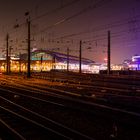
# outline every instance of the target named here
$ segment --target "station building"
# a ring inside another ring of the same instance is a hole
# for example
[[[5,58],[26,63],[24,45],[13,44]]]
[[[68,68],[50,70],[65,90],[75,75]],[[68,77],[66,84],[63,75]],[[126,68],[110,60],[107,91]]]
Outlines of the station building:
[[[31,58],[31,70],[32,72],[49,71],[54,69],[61,70],[67,70],[68,67],[69,69],[69,71],[73,71],[78,72],[79,70],[79,57],[74,56],[70,55],[68,57],[68,55],[56,52],[54,52],[46,50],[35,50],[30,53]],[[10,67],[10,71],[13,72],[26,72],[27,70],[27,63],[28,55],[26,52],[25,54],[15,55],[11,56],[10,59],[9,63]],[[95,62],[91,60],[84,58],[82,58],[81,61],[81,66],[82,72],[86,72],[90,73],[94,71],[94,67]],[[6,58],[0,58],[0,70],[1,72],[5,72],[6,71],[6,67],[7,63],[6,62]]]
[[[129,64],[128,65],[128,66],[130,70],[140,70],[140,55],[134,55],[136,56],[132,56],[132,58]]]

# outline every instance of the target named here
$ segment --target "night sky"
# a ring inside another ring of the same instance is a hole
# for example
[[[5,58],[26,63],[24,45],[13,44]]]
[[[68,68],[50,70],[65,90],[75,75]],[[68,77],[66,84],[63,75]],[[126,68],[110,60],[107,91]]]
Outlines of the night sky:
[[[26,40],[27,38],[27,26],[26,21],[27,17],[24,15],[26,11],[30,11],[31,27],[31,37],[32,41],[31,44],[32,48],[37,48],[46,49],[66,53],[67,46],[68,48],[69,46],[71,55],[79,55],[79,43],[82,39],[82,57],[88,58],[93,60],[97,62],[103,62],[107,55],[107,31],[110,30],[111,32],[111,63],[115,63],[119,64],[123,62],[124,59],[131,59],[132,56],[136,54],[140,54],[140,46],[139,48],[140,40],[140,4],[140,0],[23,0],[25,1],[14,0],[10,1],[6,0],[0,0],[0,20],[1,18],[0,27],[0,51],[2,56],[5,52],[5,39],[6,33],[9,33],[10,39],[11,40],[10,44],[13,48],[13,52],[18,54],[20,52],[26,52],[27,46]],[[15,24],[19,24],[19,28],[14,28]]]

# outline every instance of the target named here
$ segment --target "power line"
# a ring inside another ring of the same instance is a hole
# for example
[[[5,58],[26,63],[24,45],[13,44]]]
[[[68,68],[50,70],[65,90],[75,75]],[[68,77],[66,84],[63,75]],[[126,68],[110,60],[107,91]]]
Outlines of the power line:
[[[98,26],[94,28],[89,31],[90,30],[84,31],[83,31],[76,33],[71,34],[62,36],[60,37],[55,38],[55,39],[59,39],[68,38],[81,35],[84,34],[92,33],[93,32],[107,30],[113,28],[117,28],[122,26],[127,25],[131,22],[129,21],[134,22],[139,22],[140,20],[136,20],[134,21],[130,19],[132,18],[127,18],[122,21],[124,21],[123,24],[121,19],[121,21],[117,21],[113,22],[110,24],[109,24]],[[138,15],[136,16],[134,17],[136,18],[140,17],[140,15]],[[104,27],[101,27],[102,26]]]
[[[45,13],[36,17],[32,18],[31,17],[31,22],[39,19],[43,17],[48,15],[53,14],[59,11],[72,5],[82,0],[74,0],[72,1],[71,1],[59,7]],[[21,27],[27,24],[27,22],[20,22],[22,23],[17,23],[14,25],[13,26],[14,28]],[[19,22],[19,20],[24,19],[23,16],[20,18],[16,19],[16,22]],[[33,8],[32,10],[29,10],[27,11],[31,14],[33,12]],[[12,28],[11,31],[9,31],[10,34],[14,32]]]
[[[47,31],[46,30],[50,29],[63,23],[73,19],[74,18],[75,18],[89,11],[102,6],[108,2],[113,1],[111,0],[101,0],[97,2],[92,5],[89,5],[89,6],[74,14],[68,17],[62,19],[56,22],[51,25],[49,25],[49,26],[45,28],[40,31],[39,32],[39,33],[43,33]]]
[[[47,12],[43,14],[31,19],[31,21],[37,20],[43,17],[48,15],[53,14],[61,10],[74,4],[80,1],[81,0],[74,0],[72,1],[71,1],[57,8]]]
[[[69,17],[63,19],[55,23],[40,31],[40,33],[45,32],[46,30],[61,24],[74,18],[80,15],[85,13],[86,12],[90,10],[101,6],[105,4],[110,1],[113,1],[111,0],[101,0],[95,3],[95,4],[91,6],[91,5],[87,7],[75,14]],[[61,7],[55,9],[39,16],[35,18],[31,19],[31,21],[34,20],[36,20],[40,18],[49,14],[51,14],[58,11],[59,10],[60,10],[69,6],[78,2],[79,1],[81,0],[72,0],[74,1],[65,4]],[[16,26],[20,27],[25,25],[27,23],[25,22],[22,23],[14,25],[14,27],[18,27]],[[9,32],[10,34],[13,33],[13,30]]]

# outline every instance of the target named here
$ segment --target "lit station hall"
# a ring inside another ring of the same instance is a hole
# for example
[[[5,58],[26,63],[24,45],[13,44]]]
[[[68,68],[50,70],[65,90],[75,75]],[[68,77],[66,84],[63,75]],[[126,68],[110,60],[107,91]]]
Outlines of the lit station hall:
[[[75,72],[79,72],[79,66],[80,58],[78,57],[65,54],[62,54],[57,52],[53,52],[46,50],[34,50],[36,51],[32,51],[30,55],[31,55],[31,72],[47,72],[53,70],[71,71]],[[26,72],[27,70],[27,65],[28,55],[27,53],[16,56],[17,55],[15,55],[8,57],[11,59],[9,60],[10,66],[10,71],[13,72]],[[83,73],[91,73],[96,72],[94,68],[95,66],[95,62],[91,60],[83,58],[81,58],[81,68]],[[0,58],[0,71],[2,72],[6,72],[6,67],[7,63],[6,62],[6,58]]]

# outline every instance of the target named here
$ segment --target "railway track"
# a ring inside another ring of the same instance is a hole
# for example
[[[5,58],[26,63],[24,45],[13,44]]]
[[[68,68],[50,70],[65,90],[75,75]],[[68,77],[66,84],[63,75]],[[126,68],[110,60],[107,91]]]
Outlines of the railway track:
[[[52,79],[53,80],[58,79],[66,81],[67,80],[68,82],[68,80],[73,83],[79,82],[82,83],[86,84],[88,82],[86,81],[93,82],[95,81],[99,82],[103,82],[118,83],[130,85],[140,85],[139,80],[140,82],[140,77],[137,75],[104,75],[100,74],[102,75],[96,74],[89,74],[81,73],[83,74],[76,73],[58,72],[51,72],[47,73],[41,73],[31,75],[34,77],[42,78],[50,80]]]
[[[95,82],[89,83],[87,80],[87,82],[82,84],[76,83],[62,83],[61,85],[65,86],[66,87],[71,87],[71,88],[73,87],[79,89],[77,88],[82,89],[88,90],[86,91],[89,92],[89,90],[97,92],[106,92],[114,94],[125,95],[135,95],[139,96],[139,92],[140,86],[138,86],[138,87],[134,89],[134,87],[135,86],[131,85],[132,86],[123,84],[118,84],[118,82],[112,85],[112,83],[109,83],[109,80],[107,83],[103,81],[100,81],[100,85],[98,81],[93,81]],[[12,78],[11,80],[9,76],[7,79],[3,79],[4,81],[9,82],[9,81],[12,82],[12,81],[14,82],[18,82],[18,84],[23,83],[21,84],[26,84],[21,81],[25,79],[17,79],[13,77]],[[47,83],[48,84],[44,84],[37,82],[39,83],[34,83],[43,87],[43,85],[46,86],[50,85]],[[56,82],[56,84],[54,86],[57,86],[58,87],[61,81],[61,80],[60,78],[60,82]],[[26,82],[30,82],[31,85],[31,82],[27,80],[26,81]],[[54,83],[50,83],[52,86],[54,85],[52,84]],[[45,79],[44,82],[45,83],[46,83]],[[33,81],[32,81],[33,83],[35,82]],[[86,92],[85,90],[84,92]],[[90,95],[92,95],[91,93]],[[85,94],[86,96],[86,93]]]
[[[9,131],[13,132],[13,137],[21,139],[52,139],[56,138],[65,139],[71,139],[67,137],[52,130],[46,127],[42,124],[35,121],[29,117],[29,113],[27,118],[27,109],[26,112],[22,109],[24,108],[17,109],[17,106],[14,107],[10,102],[5,102],[4,104],[4,98],[3,98],[0,99],[4,106],[0,106],[0,111],[1,123],[3,123],[9,130]],[[5,99],[5,101],[9,101],[7,100]],[[31,112],[30,115],[32,115]],[[3,99],[3,103],[2,100]],[[26,114],[26,118],[25,116]]]
[[[89,105],[86,106],[84,103],[82,107],[81,106],[81,104],[79,108],[83,108],[85,107],[85,108],[87,107],[87,112],[88,111],[93,110],[97,113],[97,112],[100,114],[100,116],[104,117],[104,119],[105,119],[108,112],[109,111],[109,112],[112,111],[117,113],[113,113],[114,114],[119,114],[116,112],[119,112],[120,115],[119,116],[120,120],[122,116],[123,113],[123,119],[124,120],[119,122],[118,120],[119,123],[126,122],[122,124],[125,126],[126,127],[127,125],[128,121],[129,123],[128,119],[129,120],[131,121],[129,122],[136,122],[131,124],[132,125],[129,125],[136,129],[136,132],[133,132],[133,135],[136,135],[137,138],[134,139],[139,139],[140,137],[139,135],[138,137],[138,131],[135,126],[136,124],[136,126],[139,125],[135,123],[138,121],[136,121],[139,115],[138,113],[126,111],[124,110],[121,111],[120,109],[116,109],[113,107],[107,107],[107,108],[103,105],[94,104],[95,103],[88,103],[93,105],[91,106],[95,106],[92,108],[89,108],[89,106]],[[43,87],[40,87],[31,85],[32,88],[30,88],[32,89],[28,88],[28,91],[31,90],[29,91],[33,90],[33,94],[34,93],[36,94],[38,90],[38,94],[42,92],[43,94],[43,91],[45,91],[45,88],[43,89]],[[129,135],[130,130],[126,130],[128,131],[128,133],[124,132],[124,133]],[[25,85],[22,87],[27,88],[27,84],[25,87]],[[121,124],[119,124],[121,128],[121,130],[123,126],[121,126]],[[125,117],[124,116],[127,116],[127,118],[125,121]],[[74,102],[72,102],[73,106],[74,107]],[[108,110],[107,113],[105,110],[107,109]],[[54,93],[54,91],[56,92],[57,90],[53,90]],[[113,115],[114,116],[113,118],[117,117],[114,115]],[[75,104],[76,107],[75,108],[77,107],[77,104]],[[100,110],[99,112],[97,111],[99,109]],[[109,113],[111,116],[112,114],[111,112],[111,114]],[[65,101],[68,102],[68,101],[69,100]],[[112,117],[110,118],[109,116],[110,120]],[[121,136],[120,140],[122,138]],[[63,99],[62,97],[61,100]],[[77,102],[79,101],[74,101]],[[99,113],[100,112],[101,112],[103,113]],[[41,90],[42,88],[43,90]],[[26,89],[25,91],[27,91]],[[40,94],[39,96],[41,96]],[[90,109],[88,110],[88,109],[88,108]],[[126,128],[124,128],[126,129],[128,128]],[[28,85],[29,87],[29,84]],[[94,114],[95,116],[95,113]]]
[[[19,137],[21,139],[44,139],[42,140],[51,139],[60,139],[69,140],[82,139],[93,140],[93,138],[91,138],[81,133],[58,123],[49,119],[44,116],[39,114],[36,112],[30,110],[29,107],[27,108],[17,104],[1,96],[0,99],[1,100],[0,113],[1,123],[5,125],[9,130],[10,131],[11,129],[11,134],[13,131],[15,137]],[[25,100],[28,102],[30,101]],[[26,101],[21,101],[24,102]]]
[[[56,72],[54,73],[48,73],[48,76],[46,73],[40,75],[38,74],[33,75],[33,77],[41,79],[46,79],[46,80],[54,82],[54,81],[62,83],[66,85],[66,86],[77,87],[84,89],[95,89],[93,90],[99,92],[105,91],[109,93],[115,94],[126,95],[135,96],[133,95],[140,96],[140,77],[132,76],[120,76],[108,75],[110,76],[104,75],[100,75],[82,74],[72,74],[68,75],[69,73]],[[49,75],[50,75],[50,74],[54,76],[51,79]],[[92,95],[92,93],[87,94],[90,95]],[[86,93],[85,94],[86,96]]]
[[[27,88],[28,85],[30,85],[30,88],[32,91],[39,90],[42,92],[46,91],[46,93],[65,96],[69,96],[75,98],[83,99],[88,101],[101,103],[107,105],[111,105],[129,110],[130,111],[134,111],[132,110],[138,111],[140,110],[139,107],[140,96],[135,94],[136,95],[130,94],[130,91],[121,90],[122,89],[108,88],[108,87],[106,88],[98,86],[92,86],[90,85],[88,86],[75,84],[75,87],[72,87],[72,85],[68,85],[66,84],[59,86],[59,84],[54,85],[53,88],[50,88],[45,82],[41,83],[36,82],[31,80],[24,82],[24,83],[17,79],[12,79],[11,82],[15,84],[16,82],[16,86],[20,86],[22,88]],[[76,88],[80,87],[79,88],[79,89]],[[58,88],[55,87],[57,86]],[[116,92],[113,91],[115,90]],[[8,78],[7,80],[9,80]],[[32,86],[32,90],[31,88]],[[125,93],[123,92],[125,91]]]
[[[92,118],[92,121],[94,121],[94,123],[93,125],[97,127],[96,129],[99,129],[98,127],[100,126],[101,127],[100,130],[100,131],[99,130],[98,130],[96,135],[100,132],[102,135],[104,133],[107,135],[108,135],[109,131],[108,133],[109,130],[111,133],[111,129],[109,129],[110,124],[114,118],[112,120],[112,117],[108,117],[110,118],[106,120],[106,115],[105,117],[106,112],[105,114],[106,110],[105,112],[106,109],[113,110],[115,109],[111,108],[106,108],[105,106],[97,105],[96,106],[98,108],[92,108],[94,111],[93,112],[99,109],[100,108],[102,108],[102,115],[100,114],[102,116],[99,116],[103,119],[96,118],[97,116],[97,114],[96,116],[94,112],[93,114],[95,115],[91,116],[91,114],[89,113],[83,112],[87,114],[86,115],[90,115]],[[25,105],[26,104],[29,104],[28,106],[28,109],[30,105],[30,110],[31,108],[31,107],[34,103],[33,100],[29,102],[33,102],[32,103],[31,105],[28,101],[27,103],[27,97],[26,99],[24,98],[21,96],[20,95],[21,100],[20,98],[18,104],[20,103]],[[130,116],[136,115],[136,114],[129,112],[131,113],[125,112],[124,111],[120,113],[128,113],[126,114],[128,118]],[[37,110],[38,114],[40,111],[38,110],[43,110],[39,107],[35,106],[34,111]],[[56,112],[54,113],[56,117],[56,114],[61,117],[61,119],[63,119],[62,115],[60,116],[60,114],[58,115],[58,112]],[[101,124],[101,120],[102,121],[104,121],[105,119],[107,122],[105,124],[102,122]],[[102,129],[101,128],[102,128],[101,125],[103,124],[105,125],[102,126],[106,128]],[[135,128],[134,124],[132,126],[134,129],[134,126],[136,131],[136,126]],[[136,138],[138,134],[133,132],[135,134]],[[119,138],[121,139],[119,140],[124,139],[124,135],[122,139],[122,137]],[[104,139],[103,137],[98,138],[100,137],[97,138],[100,139]],[[116,109],[115,111],[119,112],[118,111],[120,110]],[[91,129],[92,131],[91,127],[92,126],[87,126]],[[18,112],[17,107],[16,108],[16,112]],[[128,131],[129,130],[127,130],[129,135],[130,130]],[[94,128],[92,134],[95,130],[94,129],[96,128],[92,127]],[[106,140],[107,136],[106,136],[105,135],[105,140]],[[73,115],[71,112],[69,115]],[[122,124],[125,125],[125,127],[126,127],[126,125],[125,123]],[[83,109],[84,107],[86,105],[83,105]],[[98,122],[97,125],[95,122]],[[111,118],[111,122],[109,121]],[[117,125],[120,127],[123,127],[121,126]],[[132,135],[132,131],[131,129],[131,133]],[[12,97],[7,96],[10,98]],[[9,96],[11,94],[10,92]],[[26,102],[25,104],[25,99],[26,101]],[[69,108],[65,109],[68,110],[68,109]],[[78,110],[75,111],[78,112]],[[98,113],[100,112],[98,111],[97,111]],[[35,112],[34,116],[36,114]],[[69,120],[68,117],[67,120]],[[101,131],[105,131],[103,132],[101,132]],[[11,104],[10,107],[11,109]],[[114,113],[117,114],[119,113]],[[81,114],[80,116],[82,117]],[[122,117],[121,115],[120,118]],[[134,119],[133,116],[132,118]],[[130,117],[129,119],[131,120]],[[128,126],[130,125],[127,125],[127,127]],[[36,102],[35,104],[37,104]],[[93,105],[95,106],[95,104]],[[87,111],[88,112],[88,108]],[[62,112],[60,113],[62,114]],[[90,116],[86,116],[88,117]],[[86,123],[85,121],[84,123]],[[127,128],[124,128],[126,129],[127,129]],[[83,139],[85,139],[84,137]],[[52,105],[52,102],[51,103]],[[81,105],[80,106],[81,108]],[[64,111],[64,108],[63,109]],[[33,115],[32,116],[33,118]]]

